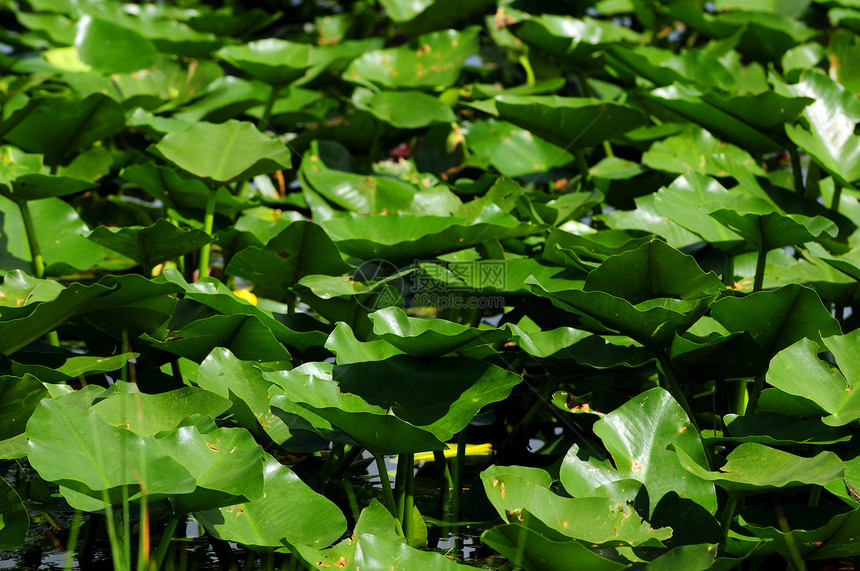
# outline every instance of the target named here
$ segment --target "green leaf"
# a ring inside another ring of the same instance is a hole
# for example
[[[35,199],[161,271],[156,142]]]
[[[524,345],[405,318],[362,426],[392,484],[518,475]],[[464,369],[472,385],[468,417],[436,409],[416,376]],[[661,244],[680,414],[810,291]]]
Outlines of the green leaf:
[[[449,86],[456,82],[466,58],[478,51],[478,28],[472,27],[463,31],[447,30],[429,33],[413,39],[409,43],[399,47],[366,52],[351,63],[343,73],[343,79],[367,84],[372,83],[390,87],[422,87],[429,88]]]
[[[239,428],[219,428],[203,433],[196,426],[185,426],[158,436],[150,445],[159,449],[182,464],[195,479],[197,488],[190,494],[177,494],[170,498],[174,511],[180,513],[209,509],[220,506],[234,505],[240,501],[252,501],[261,498],[264,493],[264,475],[260,461],[263,451],[246,430]],[[109,397],[105,402],[115,397]]]
[[[85,14],[77,23],[77,29],[74,44],[82,62],[93,67],[96,71],[107,74],[129,73],[149,67],[156,63],[157,53],[152,43],[133,29],[123,27],[108,21]]]
[[[195,487],[195,479],[179,461],[171,457],[143,438],[126,429],[110,426],[93,411],[45,398],[28,421],[29,450],[28,457],[30,463],[45,480],[51,481],[98,499],[103,491],[107,492],[112,502],[121,502],[121,486],[130,486],[129,497],[133,497],[139,488],[145,489],[150,497],[191,492]],[[64,460],[60,463],[56,462],[57,457]]]
[[[711,304],[711,316],[723,325],[730,332],[747,332],[758,347],[771,356],[806,336],[820,344],[822,336],[841,334],[840,325],[823,305],[818,296],[813,290],[796,284],[792,284],[773,291],[758,292],[744,297],[726,297]]]
[[[834,237],[839,233],[836,224],[823,216],[810,217],[798,214],[783,214],[773,205],[761,199],[735,195],[735,200],[730,200],[728,205],[721,203],[702,204],[702,209],[709,215],[746,240],[757,248],[762,247],[766,251],[776,248],[813,241],[819,241]]]
[[[56,165],[68,157],[71,153],[117,133],[123,129],[125,122],[125,113],[116,101],[98,92],[83,99],[33,99],[22,109],[13,114],[11,118],[0,124],[0,134],[3,138],[27,151],[43,154],[48,165]]]
[[[491,0],[478,0],[464,4],[456,0],[384,0],[380,2],[385,11],[387,16],[392,20],[409,35],[414,35],[447,27],[485,9],[488,5],[492,4]]]
[[[187,418],[196,415],[208,416],[214,418],[227,410],[230,406],[230,402],[212,392],[190,387],[185,387],[164,393],[151,395],[138,390],[136,385],[122,383],[121,391],[93,405],[91,409],[109,425],[124,428],[140,436],[153,436],[162,432],[174,430]]]
[[[165,220],[161,219],[149,227],[134,226],[118,228],[98,227],[87,236],[92,241],[134,260],[146,271],[161,263],[184,255],[212,242],[213,238],[201,230],[193,229],[181,229]]]
[[[218,124],[201,122],[193,124],[185,130],[169,133],[153,147],[156,152],[180,168],[216,185],[245,179],[290,167],[290,151],[278,140],[259,132],[251,123],[233,120]]]
[[[358,340],[350,327],[344,322],[338,322],[334,329],[325,343],[325,348],[333,352],[336,356],[336,364],[345,364],[369,361],[380,361],[398,354],[404,354],[401,350],[383,340],[378,340],[363,342]]]
[[[139,185],[150,196],[181,212],[188,212],[199,218],[205,206],[210,190],[201,180],[182,176],[174,170],[149,163],[130,166],[122,171],[122,177]],[[244,210],[257,206],[258,202],[234,196],[225,187],[220,187],[216,192],[215,212],[231,219]]]
[[[443,556],[442,554],[418,550],[406,545],[405,540],[394,532],[396,524],[390,513],[377,500],[372,500],[371,504],[361,511],[353,536],[330,548],[321,550],[306,544],[293,543],[289,546],[305,565],[312,567],[333,567],[353,571],[378,568],[429,569],[444,571],[469,568]]]
[[[213,536],[226,541],[234,541],[245,545],[259,547],[282,547],[284,542],[291,544],[303,544],[328,545],[340,537],[346,529],[346,520],[338,507],[324,496],[318,494],[300,480],[294,472],[267,454],[262,464],[264,481],[262,496],[254,500],[213,510],[195,512],[194,516]]]
[[[571,540],[548,528],[536,529],[535,521],[528,524],[518,522],[495,526],[481,534],[481,541],[494,549],[518,566],[528,571],[550,571],[572,566],[581,571],[614,571],[627,568],[627,565],[604,558],[580,543]]]
[[[811,400],[830,415],[822,417],[822,421],[829,426],[843,426],[860,419],[860,399],[856,398],[857,391],[852,391],[852,386],[860,374],[860,362],[857,358],[855,347],[860,334],[860,330],[856,330],[848,334],[824,337],[820,340],[833,356],[838,368],[818,359],[819,347],[816,343],[808,339],[802,339],[778,353],[773,359],[768,370],[767,379],[769,384],[785,392]]]
[[[251,362],[238,360],[228,349],[216,348],[205,359],[198,370],[197,383],[204,389],[232,401],[232,414],[239,424],[243,426],[253,434],[265,433],[277,444],[283,444],[291,435],[289,429],[279,417],[273,413],[270,407],[269,390],[273,383],[264,377],[262,371]]]
[[[444,216],[401,214],[362,216],[353,216],[320,221],[321,225],[340,251],[365,260],[384,259],[395,263],[433,258],[440,254],[472,247],[493,239],[506,239],[525,236],[540,231],[540,226],[520,222],[512,216],[502,212],[494,205],[488,205],[480,217],[472,221],[456,216]]]
[[[336,205],[361,214],[374,213],[390,213],[408,210],[415,200],[416,188],[407,182],[386,176],[363,175],[343,170],[352,159],[347,150],[337,143],[313,141],[309,150],[303,158],[300,170],[300,180],[305,187],[309,187]],[[340,167],[336,169],[328,165]]]
[[[24,433],[27,422],[43,398],[48,396],[47,391],[37,378],[29,374],[25,374],[20,377],[12,376],[0,376],[0,440],[5,440]]]
[[[226,270],[229,275],[234,275],[252,281],[259,290],[264,293],[268,292],[279,296],[305,276],[319,274],[338,276],[351,270],[351,266],[343,262],[337,248],[323,229],[315,223],[303,220],[294,222],[268,241],[264,248],[250,247],[243,250],[234,256]]]
[[[373,332],[391,345],[410,355],[417,356],[440,356],[475,345],[492,344],[509,339],[507,332],[499,329],[482,329],[470,327],[442,319],[423,319],[410,317],[399,307],[393,306],[381,309],[368,315],[374,325]]]
[[[418,91],[383,91],[376,93],[358,88],[353,95],[353,101],[358,108],[369,112],[382,121],[396,128],[415,129],[428,126],[434,123],[450,123],[455,121],[456,117],[450,107],[437,98]]]
[[[9,550],[17,549],[23,544],[29,527],[30,521],[27,510],[19,495],[5,479],[0,478],[0,549]]]
[[[714,179],[699,173],[693,172],[676,178],[668,187],[663,187],[655,194],[654,201],[656,212],[689,230],[720,249],[730,251],[742,247],[744,242],[739,235],[698,208],[701,204],[729,200],[730,193]]]
[[[715,473],[704,468],[681,449],[675,448],[682,466],[693,474],[704,480],[712,481],[723,489],[734,492],[760,492],[772,489],[784,489],[812,484],[825,485],[835,480],[842,480],[844,472],[844,464],[833,452],[825,451],[810,458],[801,457],[757,443],[743,443],[726,456],[726,463]]]
[[[227,46],[217,51],[215,55],[225,60],[234,66],[260,80],[272,85],[282,86],[300,78],[311,65],[313,46],[309,44],[296,43],[274,38],[267,38],[240,45]]]
[[[168,352],[200,362],[216,347],[224,347],[228,349],[240,359],[262,362],[279,361],[289,362],[291,358],[289,351],[279,342],[270,329],[256,315],[240,314],[232,315],[216,315],[196,320],[175,330],[169,330],[159,338],[147,337],[147,341]]]
[[[678,465],[675,454],[667,449],[669,443],[682,450],[702,463],[706,463],[704,447],[701,440],[681,407],[664,388],[655,388],[643,393],[602,418],[594,426],[594,432],[602,441],[612,456],[615,469],[607,462],[580,458],[580,448],[575,444],[564,458],[561,469],[561,481],[567,491],[575,497],[602,496],[599,487],[621,480],[635,480],[641,482],[647,490],[652,512],[662,497],[673,491],[682,497],[691,499],[713,513],[718,508],[713,484],[694,478]]]
[[[808,106],[803,115],[809,126],[810,130],[794,125],[786,125],[786,132],[790,139],[803,150],[842,185],[850,187],[855,180],[860,179],[860,167],[857,162],[860,155],[860,138],[854,134],[855,125],[860,119],[860,106],[855,99],[853,94],[825,75],[814,71],[807,71],[802,74],[799,83],[792,85],[776,83],[777,92],[782,92],[789,95],[814,98],[814,103]]]
[[[526,96],[502,95],[494,98],[495,107],[500,118],[519,126],[565,149],[580,149],[593,146],[646,124],[646,120],[640,111],[624,104],[588,98],[572,98],[553,96]]]
[[[492,466],[481,473],[485,492],[498,513],[506,523],[517,522],[527,512],[555,531],[566,537],[605,547],[625,545],[662,546],[661,541],[671,537],[671,530],[667,528],[654,530],[638,516],[631,504],[619,502],[615,499],[594,497],[580,498],[567,498],[554,494],[549,488],[551,481],[549,474],[542,469],[517,466]]]
[[[503,176],[516,177],[534,173],[541,173],[556,167],[561,167],[573,161],[573,156],[566,150],[535,136],[527,130],[521,129],[511,123],[490,118],[485,120],[465,123],[461,126],[469,151],[481,158],[486,158]]]

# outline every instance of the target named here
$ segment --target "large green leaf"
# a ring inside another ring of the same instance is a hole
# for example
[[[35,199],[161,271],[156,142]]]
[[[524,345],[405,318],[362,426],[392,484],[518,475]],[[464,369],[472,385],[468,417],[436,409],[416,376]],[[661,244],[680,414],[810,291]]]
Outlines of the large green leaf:
[[[526,96],[502,95],[496,97],[493,102],[500,118],[517,125],[565,149],[590,147],[646,124],[646,119],[640,111],[624,104],[588,98],[570,98],[554,96]]]
[[[415,129],[428,126],[433,123],[451,123],[457,119],[450,107],[438,99],[418,91],[383,91],[376,93],[369,90],[358,88],[353,95],[353,101],[357,108],[366,110],[382,121],[396,128]]]
[[[822,336],[841,334],[840,324],[832,317],[813,290],[796,284],[792,284],[773,291],[758,292],[744,297],[726,297],[711,304],[711,316],[723,325],[730,332],[745,332],[749,334],[756,345],[770,356],[805,337],[809,337],[819,343]]]
[[[341,251],[365,260],[384,259],[394,263],[430,259],[440,254],[472,247],[490,240],[520,237],[536,233],[541,230],[540,226],[524,223],[498,209],[494,204],[489,204],[478,218],[471,220],[455,216],[442,216],[401,214],[366,216],[352,216],[321,221],[321,225]]]
[[[47,396],[47,391],[37,378],[28,374],[19,377],[13,376],[0,376],[0,440],[5,440],[24,433],[27,422],[43,398]]]
[[[201,230],[193,229],[182,229],[162,219],[151,226],[145,227],[136,226],[116,228],[100,226],[94,230],[87,236],[90,240],[132,259],[141,265],[144,271],[148,271],[158,264],[184,255],[212,242],[213,238]]]
[[[822,73],[810,70],[803,73],[798,83],[793,85],[776,83],[777,91],[795,96],[810,97],[815,101],[806,108],[803,115],[809,126],[809,131],[800,126],[786,125],[786,133],[794,142],[842,185],[849,186],[860,177],[860,167],[857,162],[860,155],[860,138],[854,134],[855,125],[860,121],[860,108],[853,94]]]
[[[470,568],[445,557],[441,554],[414,549],[406,544],[405,539],[394,532],[396,522],[386,508],[374,499],[370,505],[362,510],[352,536],[327,549],[318,549],[319,542],[314,546],[298,543],[294,543],[289,546],[308,567],[332,567],[352,571],[359,571],[363,569],[429,569],[445,571]]]
[[[757,443],[743,443],[733,450],[726,458],[726,463],[717,471],[712,472],[704,468],[681,449],[675,448],[682,466],[701,479],[711,481],[728,491],[747,492],[760,492],[772,489],[784,489],[812,484],[825,485],[844,477],[844,463],[833,453],[828,451],[822,452],[811,458],[802,457]]]
[[[404,181],[390,177],[359,174],[347,171],[344,167],[352,160],[347,150],[337,143],[313,141],[309,150],[303,158],[300,170],[300,181],[335,205],[362,214],[391,213],[408,210],[415,199],[416,187]]]
[[[283,444],[290,436],[290,431],[281,419],[273,413],[270,407],[269,389],[273,384],[263,376],[262,370],[250,362],[237,359],[228,349],[216,348],[205,359],[198,370],[197,383],[206,390],[232,400],[232,413],[238,422],[253,433],[265,432],[276,444]]]
[[[230,408],[230,402],[213,392],[190,387],[185,387],[160,394],[149,394],[140,392],[135,384],[125,384],[120,381],[121,390],[93,405],[91,409],[109,425],[125,428],[140,436],[153,436],[162,432],[176,429],[184,419],[196,415],[216,417]]]
[[[656,212],[696,234],[709,243],[721,249],[730,250],[741,248],[744,242],[739,235],[701,210],[699,206],[705,203],[729,200],[730,193],[714,179],[697,172],[693,172],[681,176],[673,181],[668,187],[661,188],[654,197]]]
[[[664,388],[655,388],[641,394],[601,419],[594,426],[594,433],[600,437],[613,459],[615,468],[606,462],[580,458],[581,450],[576,444],[568,451],[561,468],[561,481],[567,491],[575,497],[605,497],[599,488],[619,480],[636,480],[642,482],[648,492],[652,512],[664,495],[673,491],[682,497],[692,499],[712,513],[716,512],[717,502],[713,484],[690,476],[678,463],[676,455],[666,448],[670,444],[681,449],[701,463],[706,463],[704,447],[700,438],[681,407]]]
[[[319,274],[338,276],[351,270],[351,266],[342,261],[340,254],[330,238],[316,223],[302,220],[294,222],[268,241],[264,248],[248,247],[234,256],[227,268],[227,273],[241,277],[251,281],[263,292],[269,292],[279,297],[289,288],[293,286],[304,276]]]
[[[29,449],[28,460],[44,479],[57,483],[99,499],[102,493],[108,493],[111,501],[121,501],[121,487],[130,486],[129,496],[133,496],[141,488],[151,497],[192,492],[195,487],[194,476],[180,463],[182,459],[175,459],[144,438],[127,429],[109,425],[94,411],[50,399],[44,399],[32,415],[28,424]]]
[[[34,99],[25,107],[0,124],[0,133],[4,139],[17,145],[27,151],[44,154],[48,165],[57,165],[75,151],[88,146],[94,142],[113,135],[122,130],[125,124],[125,114],[117,102],[101,93],[95,93],[84,99]]]
[[[74,44],[82,62],[102,73],[109,74],[128,73],[152,66],[157,61],[157,52],[152,43],[136,31],[90,15],[84,15],[77,23],[77,29]]]
[[[571,566],[583,571],[614,571],[627,568],[625,564],[602,557],[579,542],[573,541],[545,526],[539,527],[533,523],[515,522],[494,527],[484,532],[481,537],[481,541],[499,552],[520,567],[528,571],[551,571]]]
[[[694,87],[677,83],[670,86],[662,87],[641,95],[647,107],[666,120],[682,118],[700,125],[721,139],[741,146],[754,153],[771,152],[785,148],[784,125],[793,122],[813,99],[806,97],[788,97],[770,91],[754,95],[737,95],[730,97]]]
[[[566,537],[575,539],[597,546],[641,545],[660,546],[662,541],[672,536],[669,528],[653,529],[637,515],[632,505],[619,502],[613,498],[588,497],[584,498],[568,498],[557,495],[550,490],[551,479],[548,473],[542,469],[517,466],[492,466],[481,473],[485,492],[498,513],[507,523],[518,521],[526,511],[547,526]]]
[[[26,508],[19,495],[5,479],[0,478],[0,548],[7,550],[13,550],[19,548],[24,541],[30,522],[29,516]]]
[[[531,133],[508,122],[490,118],[482,121],[464,123],[461,128],[469,151],[488,161],[502,174],[509,177],[515,177],[547,171],[552,168],[564,166],[573,160],[573,156],[566,150],[535,136]]]
[[[442,319],[425,319],[409,317],[400,307],[392,306],[377,311],[368,315],[374,325],[374,333],[393,346],[410,355],[417,356],[441,356],[457,350],[480,344],[492,344],[509,339],[507,332],[499,329],[486,329],[472,328]]]
[[[814,241],[818,241],[836,237],[838,230],[835,223],[822,216],[810,217],[798,214],[783,214],[774,205],[759,198],[735,195],[735,200],[729,200],[728,204],[718,203],[703,204],[702,209],[709,215],[745,239],[756,248],[762,247],[765,251],[780,247]]]
[[[240,503],[214,510],[194,512],[194,516],[213,536],[226,541],[235,541],[244,545],[260,547],[283,547],[284,543],[295,544],[328,545],[340,537],[346,529],[346,520],[338,507],[325,497],[315,492],[297,477],[294,472],[267,454],[262,462],[263,480],[263,495],[246,503]]]
[[[73,194],[92,187],[92,182],[68,176],[54,176],[48,173],[48,168],[42,164],[42,156],[24,152],[13,146],[5,145],[0,148],[0,193],[16,202]]]
[[[66,202],[60,198],[52,197],[44,199],[29,201],[28,205],[35,233],[35,237],[46,265],[46,274],[50,276],[64,275],[82,270],[87,270],[102,262],[104,255],[101,247],[91,242],[84,237],[89,230],[76,211]],[[21,211],[18,204],[0,195],[0,215],[3,233],[9,238],[7,245],[0,250],[0,268],[7,270],[21,269],[33,273],[29,245]]]
[[[221,184],[245,179],[291,167],[290,150],[278,140],[259,132],[251,123],[233,120],[218,124],[198,122],[181,131],[168,133],[154,148],[156,152],[178,167],[214,184]]]
[[[856,379],[860,378],[860,361],[857,357],[856,347],[860,336],[860,329],[847,334],[823,337],[821,341],[834,357],[838,369],[829,363],[818,359],[819,347],[816,343],[808,339],[802,339],[778,353],[771,362],[766,376],[769,384],[785,392],[802,397],[814,402],[829,414],[821,419],[826,424],[832,426],[843,426],[860,419],[860,400],[852,389]]]
[[[311,65],[312,45],[296,43],[274,38],[269,38],[241,45],[234,45],[221,48],[215,55],[219,57],[256,78],[269,84],[281,86],[300,78]]]
[[[478,52],[478,28],[468,28],[463,31],[447,30],[429,33],[416,38],[401,47],[369,51],[353,61],[344,72],[342,77],[349,81],[377,84],[390,87],[423,87],[428,88],[451,85],[456,81],[467,57]]]
[[[492,3],[491,0],[478,0],[464,4],[455,0],[381,0],[381,4],[389,18],[410,35],[414,35],[434,30],[448,27],[452,24],[467,18],[473,14],[482,10]]]

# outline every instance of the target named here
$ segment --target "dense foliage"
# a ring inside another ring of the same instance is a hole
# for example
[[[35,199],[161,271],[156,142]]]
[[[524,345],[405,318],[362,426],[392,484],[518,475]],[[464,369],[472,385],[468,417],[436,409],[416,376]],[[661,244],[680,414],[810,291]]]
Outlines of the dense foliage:
[[[114,568],[173,568],[183,560],[187,519],[194,516],[225,566],[239,556],[267,567],[417,570],[464,567],[546,570],[826,568],[860,557],[860,438],[860,334],[857,327],[860,231],[860,101],[860,7],[856,0],[609,0],[591,1],[389,0],[349,2],[121,3],[117,0],[0,1],[0,459],[0,549],[18,550],[36,527],[84,563],[98,556],[97,537],[109,537]]]

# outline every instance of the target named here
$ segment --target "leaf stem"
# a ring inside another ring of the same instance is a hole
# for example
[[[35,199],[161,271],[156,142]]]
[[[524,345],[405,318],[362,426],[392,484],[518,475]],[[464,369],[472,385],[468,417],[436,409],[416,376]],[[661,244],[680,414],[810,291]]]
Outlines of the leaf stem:
[[[17,203],[20,209],[26,233],[31,256],[34,274],[38,279],[43,279],[45,274],[45,267],[43,258],[36,234],[36,230],[32,220],[31,212],[27,201],[22,200]]]
[[[403,458],[404,468],[404,501],[402,525],[403,525],[403,532],[408,546],[413,546],[413,531],[414,491],[414,453],[406,453],[399,456]]]
[[[154,560],[155,568],[160,569],[172,540],[180,518],[178,515],[171,515],[164,527],[161,538],[152,559]]]
[[[741,498],[740,494],[736,493],[730,493],[721,519],[721,527],[724,544],[727,540],[730,529],[739,501]]]
[[[402,536],[402,525],[397,517],[397,508],[385,460],[384,455],[375,453],[372,453],[376,463],[382,489],[384,504],[391,514],[397,520],[397,524],[400,529],[399,531]]]
[[[518,60],[520,64],[523,68],[526,74],[526,84],[529,86],[534,86],[536,83],[535,75],[527,55],[529,54],[525,53],[519,56]]]
[[[211,236],[214,224],[214,214],[216,202],[216,191],[213,187],[208,194],[204,218],[204,231]],[[208,276],[210,254],[210,245],[206,244],[200,249],[199,270],[198,280]]]
[[[732,385],[731,389],[732,397],[732,403],[734,412],[739,415],[745,415],[748,409],[749,398],[747,388],[747,383],[746,379],[737,379]]]
[[[581,190],[588,191],[592,190],[591,183],[589,176],[589,168],[583,152],[581,148],[576,148],[572,151],[576,160],[577,166],[580,171],[581,181]]]
[[[757,376],[744,412],[743,415],[746,416],[754,414],[756,409],[759,398],[764,385],[766,373],[761,371]]]
[[[735,265],[735,257],[733,253],[729,252],[725,252],[724,268],[723,275],[723,284],[727,286],[732,287],[734,283]]]
[[[462,492],[462,483],[465,464],[465,460],[467,441],[467,426],[457,435],[457,451],[451,474],[453,486],[453,494],[451,500],[451,510],[453,521],[457,522],[460,518],[460,496]]]
[[[788,150],[791,161],[791,165],[794,181],[795,189],[798,196],[803,197],[805,193],[805,191],[802,173],[797,147],[791,146]]]
[[[753,288],[753,292],[757,292],[762,290],[766,265],[767,249],[763,242],[758,251]]]
[[[270,92],[269,96],[266,101],[261,118],[257,125],[258,129],[265,130],[268,126],[274,104],[278,97],[281,87],[273,85]]]
[[[842,186],[839,182],[834,180],[834,193],[832,199],[830,209],[836,214],[839,210],[839,206],[841,198]]]

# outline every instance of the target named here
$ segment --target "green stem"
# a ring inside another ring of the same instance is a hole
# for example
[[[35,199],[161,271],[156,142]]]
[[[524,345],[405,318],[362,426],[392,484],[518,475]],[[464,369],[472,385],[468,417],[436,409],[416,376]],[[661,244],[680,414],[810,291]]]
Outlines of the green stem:
[[[397,509],[397,518],[405,525],[405,508],[406,486],[406,475],[407,467],[405,463],[407,454],[399,454],[397,458],[397,466],[396,470],[394,492],[395,498],[395,502]]]
[[[320,471],[320,475],[317,488],[320,493],[324,491],[329,481],[345,452],[345,444],[341,442],[333,442],[330,453],[328,454]]]
[[[838,181],[834,181],[834,193],[832,199],[831,205],[831,209],[834,213],[838,212],[841,198],[842,189],[842,185]]]
[[[607,158],[611,158],[615,156],[610,142],[608,139],[603,141],[603,145],[605,153]]]
[[[160,540],[153,557],[156,569],[160,569],[172,540],[176,529],[180,519],[179,515],[171,515],[166,523]]]
[[[280,92],[281,86],[273,86],[267,99],[261,118],[257,125],[258,129],[263,130],[267,128],[271,115],[272,110]]]
[[[442,484],[441,495],[443,508],[443,512],[447,517],[451,511],[451,499],[454,488],[454,484],[447,460],[443,451],[434,451],[434,460],[440,472],[440,477]]]
[[[589,191],[592,189],[589,174],[589,168],[582,149],[576,148],[573,153],[576,160],[577,166],[580,171],[581,181],[581,188],[585,191]]]
[[[22,216],[23,223],[25,227],[28,243],[32,259],[33,269],[35,277],[42,279],[45,274],[45,267],[43,258],[38,241],[34,224],[33,224],[31,212],[27,201],[20,201],[18,203]]]
[[[404,535],[409,546],[413,546],[413,526],[414,496],[414,453],[401,454],[404,459],[404,499],[403,518],[402,522]]]
[[[733,253],[729,252],[725,252],[724,268],[723,277],[723,284],[730,287],[734,285],[735,263],[735,257]]]
[[[523,68],[526,74],[526,82],[528,86],[534,86],[536,82],[535,76],[528,57],[528,53],[523,53],[518,59],[519,63]]]
[[[809,495],[808,504],[809,507],[816,507],[819,502],[821,494],[822,486],[818,485],[813,485]]]
[[[397,509],[393,492],[384,457],[384,455],[373,453],[374,460],[375,459],[382,489],[384,504],[393,517],[397,518]]]
[[[737,379],[732,386],[732,403],[734,412],[738,415],[745,415],[748,409],[749,398],[748,395],[746,379]]]
[[[801,197],[803,197],[805,193],[801,167],[798,152],[796,147],[790,146],[789,151],[796,193]]]
[[[216,202],[216,192],[214,188],[209,190],[206,206],[204,220],[204,231],[211,236],[214,224],[214,214]],[[201,247],[199,265],[199,273],[198,280],[208,276],[210,253],[210,245],[207,244]]]
[[[65,555],[63,568],[68,571],[72,569],[73,561],[76,550],[78,540],[79,532],[83,522],[82,512],[79,510],[75,510],[75,511],[71,525]]]
[[[460,496],[462,492],[462,483],[465,464],[465,455],[467,443],[467,427],[460,431],[457,438],[457,452],[451,473],[453,488],[453,494],[451,500],[451,509],[453,521],[459,521],[460,517],[459,508],[460,510]]]
[[[721,527],[724,544],[727,540],[731,524],[734,517],[737,506],[741,496],[735,493],[730,493],[721,520]]]
[[[765,379],[765,373],[763,372],[756,377],[754,385],[750,394],[744,414],[746,416],[754,414],[757,407],[757,403],[764,385]]]
[[[766,263],[767,251],[766,247],[763,243],[758,250],[753,288],[753,292],[762,291],[763,283],[766,267]],[[761,218],[759,222],[761,225]]]

